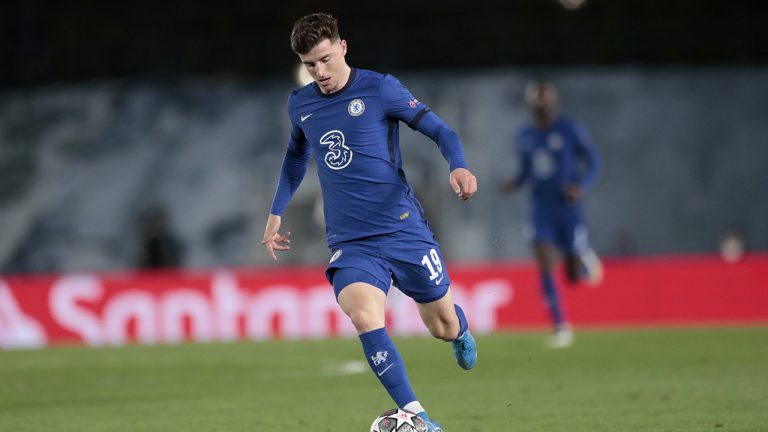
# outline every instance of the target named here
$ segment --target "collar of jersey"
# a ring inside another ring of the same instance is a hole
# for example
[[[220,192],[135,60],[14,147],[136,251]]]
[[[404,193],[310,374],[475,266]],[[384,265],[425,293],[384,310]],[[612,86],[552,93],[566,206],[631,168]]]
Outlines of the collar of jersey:
[[[335,92],[328,94],[326,94],[321,91],[317,82],[313,82],[313,87],[318,95],[325,98],[330,98],[337,97],[344,93],[350,87],[354,80],[356,75],[356,68],[351,68],[350,74],[347,82],[343,88]]]

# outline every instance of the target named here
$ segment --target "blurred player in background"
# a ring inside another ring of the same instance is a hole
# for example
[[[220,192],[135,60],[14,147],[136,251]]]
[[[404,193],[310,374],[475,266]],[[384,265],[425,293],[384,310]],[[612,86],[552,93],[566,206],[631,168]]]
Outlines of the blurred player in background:
[[[315,81],[291,93],[288,103],[291,131],[279,181],[262,242],[275,260],[275,252],[289,249],[289,232],[280,235],[281,216],[305,174],[311,157],[315,160],[323,194],[327,239],[332,254],[325,276],[333,286],[338,303],[357,329],[367,361],[379,380],[399,407],[416,413],[425,420],[431,431],[441,431],[440,426],[430,419],[412,390],[403,361],[385,328],[385,295],[392,284],[416,301],[422,319],[433,336],[451,342],[455,359],[463,369],[472,369],[478,353],[462,309],[452,301],[449,278],[438,246],[402,169],[398,128],[401,121],[434,140],[450,167],[449,184],[460,199],[468,200],[477,190],[476,177],[467,169],[461,143],[455,133],[435,114],[419,101],[393,76],[349,67],[346,62],[347,42],[339,37],[336,18],[326,14],[312,14],[299,19],[293,26],[290,45]]]
[[[564,258],[568,282],[575,283],[584,280],[593,286],[599,284],[602,278],[602,267],[599,259],[589,246],[584,209],[584,194],[597,175],[600,164],[600,158],[585,127],[559,115],[557,111],[557,91],[550,82],[533,82],[526,87],[525,96],[532,113],[533,121],[518,132],[516,139],[516,146],[520,162],[520,170],[516,177],[500,184],[501,192],[514,192],[527,182],[531,184],[531,199],[530,230],[532,245],[540,271],[542,289],[554,326],[554,335],[547,341],[550,347],[557,348],[570,346],[573,341],[572,329],[566,318],[553,274],[559,251]]]

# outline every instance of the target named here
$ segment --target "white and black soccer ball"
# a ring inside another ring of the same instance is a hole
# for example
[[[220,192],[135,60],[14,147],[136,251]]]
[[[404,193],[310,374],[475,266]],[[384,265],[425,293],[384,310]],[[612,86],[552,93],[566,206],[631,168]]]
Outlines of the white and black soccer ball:
[[[428,430],[424,421],[415,414],[407,410],[395,409],[390,409],[379,416],[375,419],[371,427],[370,432],[427,432]]]

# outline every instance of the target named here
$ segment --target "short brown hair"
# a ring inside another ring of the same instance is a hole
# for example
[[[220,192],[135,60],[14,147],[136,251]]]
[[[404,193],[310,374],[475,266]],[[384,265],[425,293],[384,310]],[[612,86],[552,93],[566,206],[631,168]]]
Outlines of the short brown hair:
[[[326,39],[335,42],[340,39],[337,19],[330,14],[322,13],[314,13],[304,16],[295,22],[291,34],[291,48],[297,54],[306,54],[319,43]]]

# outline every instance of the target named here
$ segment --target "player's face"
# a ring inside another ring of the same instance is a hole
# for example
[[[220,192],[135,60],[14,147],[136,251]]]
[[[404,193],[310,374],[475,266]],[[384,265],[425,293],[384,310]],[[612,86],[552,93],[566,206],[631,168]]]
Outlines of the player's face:
[[[339,90],[345,85],[349,75],[349,68],[346,63],[345,58],[347,47],[346,41],[342,39],[332,43],[330,39],[325,39],[306,54],[299,54],[300,59],[313,79],[318,83],[321,91],[325,94],[332,93]]]
[[[544,85],[536,85],[528,96],[528,100],[530,108],[534,116],[538,119],[545,120],[550,119],[554,116],[557,106],[557,96],[555,91],[552,87]]]

